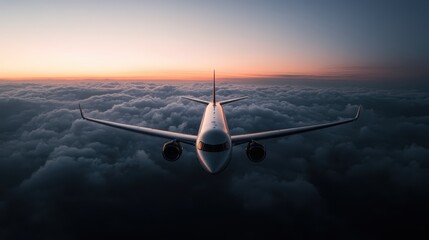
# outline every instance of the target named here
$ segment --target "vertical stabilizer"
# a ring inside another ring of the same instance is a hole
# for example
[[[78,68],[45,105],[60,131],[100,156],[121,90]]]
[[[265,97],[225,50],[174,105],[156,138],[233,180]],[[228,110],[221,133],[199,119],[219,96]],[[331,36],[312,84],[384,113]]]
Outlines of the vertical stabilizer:
[[[215,93],[216,89],[215,91],[215,69],[213,72],[213,104],[216,104],[216,100]]]

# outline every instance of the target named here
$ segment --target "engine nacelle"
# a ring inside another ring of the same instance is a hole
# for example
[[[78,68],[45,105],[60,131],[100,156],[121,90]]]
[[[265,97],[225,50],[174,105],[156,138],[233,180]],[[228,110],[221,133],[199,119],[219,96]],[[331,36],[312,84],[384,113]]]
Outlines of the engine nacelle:
[[[175,161],[179,159],[182,153],[182,147],[178,141],[173,140],[164,144],[163,147],[162,154],[165,160],[166,159],[168,161]]]
[[[251,142],[247,144],[246,151],[247,157],[253,162],[260,162],[265,159],[266,154],[265,147],[262,145],[254,141]]]

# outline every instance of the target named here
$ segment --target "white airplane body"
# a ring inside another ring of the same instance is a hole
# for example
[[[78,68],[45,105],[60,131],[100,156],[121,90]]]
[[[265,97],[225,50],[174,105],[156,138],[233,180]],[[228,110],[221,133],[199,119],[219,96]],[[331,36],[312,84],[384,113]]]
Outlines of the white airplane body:
[[[213,97],[212,101],[208,101],[187,97],[181,97],[189,100],[207,105],[203,115],[198,135],[193,135],[167,131],[130,125],[85,117],[79,103],[80,112],[83,119],[97,123],[143,134],[155,136],[172,140],[164,144],[163,153],[164,158],[169,161],[175,161],[181,156],[182,150],[180,143],[188,144],[196,146],[196,155],[202,167],[208,172],[215,175],[225,169],[231,159],[232,151],[232,147],[241,144],[247,143],[246,154],[251,161],[258,162],[262,161],[265,157],[265,150],[263,146],[255,141],[260,140],[292,135],[347,123],[357,120],[359,116],[361,107],[359,107],[355,117],[334,122],[309,126],[276,130],[256,133],[237,135],[231,135],[230,133],[222,106],[226,104],[244,99],[248,97],[237,98],[223,101],[216,101],[215,88],[215,72],[213,78]]]

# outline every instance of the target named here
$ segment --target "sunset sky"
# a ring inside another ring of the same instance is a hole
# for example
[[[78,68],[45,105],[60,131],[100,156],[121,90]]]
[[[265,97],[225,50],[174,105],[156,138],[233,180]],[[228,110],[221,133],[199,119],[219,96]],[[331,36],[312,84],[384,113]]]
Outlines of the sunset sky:
[[[425,66],[429,63],[428,3],[384,1],[180,1],[80,1],[17,1],[0,1],[0,79],[48,79],[52,78],[75,79],[99,78],[118,79],[209,79],[211,70],[216,68],[221,78],[246,77],[272,77],[290,75],[334,76],[364,76],[368,75],[385,76],[409,74],[426,74]]]

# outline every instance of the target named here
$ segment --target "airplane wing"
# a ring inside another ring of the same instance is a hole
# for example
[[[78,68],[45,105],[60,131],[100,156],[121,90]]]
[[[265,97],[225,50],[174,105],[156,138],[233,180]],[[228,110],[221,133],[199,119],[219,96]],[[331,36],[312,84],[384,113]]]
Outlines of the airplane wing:
[[[108,126],[126,130],[142,134],[154,136],[162,138],[176,140],[188,144],[195,145],[197,137],[198,136],[194,135],[172,132],[168,131],[149,128],[130,125],[119,123],[102,120],[92,118],[84,116],[81,106],[79,105],[80,113],[82,118],[89,121]]]
[[[260,140],[273,138],[291,135],[311,131],[326,128],[351,122],[357,120],[359,117],[361,109],[360,105],[355,117],[353,118],[338,121],[329,123],[301,127],[285,129],[269,131],[256,133],[246,134],[231,136],[231,140],[233,145],[237,145],[245,143],[256,140]]]

